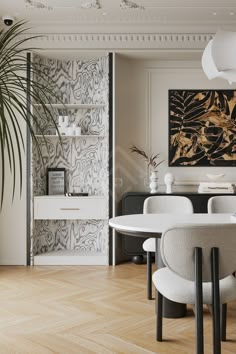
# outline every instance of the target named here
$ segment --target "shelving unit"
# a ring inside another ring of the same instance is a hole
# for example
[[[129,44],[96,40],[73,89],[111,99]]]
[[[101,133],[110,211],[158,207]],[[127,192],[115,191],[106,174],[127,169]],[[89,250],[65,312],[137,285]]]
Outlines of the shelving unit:
[[[64,139],[65,138],[105,138],[105,135],[94,135],[96,134],[90,135],[83,134],[79,135],[61,135],[60,137]],[[38,138],[57,138],[58,140],[59,136],[59,135],[48,134],[46,135],[34,135]]]
[[[81,62],[73,60],[68,65],[68,61],[50,60],[45,57],[36,56],[34,59],[37,65],[51,66],[48,71],[55,76],[54,82],[58,82],[58,88],[63,87],[61,95],[62,101],[71,103],[54,103],[45,105],[51,108],[56,122],[63,111],[68,110],[66,114],[69,118],[69,124],[75,124],[81,127],[82,135],[55,135],[56,127],[49,123],[41,106],[33,103],[32,107],[39,116],[39,127],[35,127],[35,135],[40,141],[41,149],[46,166],[41,166],[35,143],[32,140],[32,196],[33,214],[31,240],[31,265],[108,265],[108,245],[109,229],[108,225],[109,213],[109,128],[109,61],[108,56]],[[65,168],[68,191],[84,192],[89,193],[88,197],[46,196],[46,167],[56,167]],[[88,81],[81,80],[85,72],[91,71],[95,70],[94,74],[88,73]],[[53,101],[53,97],[48,97],[47,102]],[[90,104],[80,102],[91,102]],[[42,130],[45,134],[41,134]]]
[[[64,108],[71,109],[95,109],[102,108],[106,107],[106,104],[71,104],[63,104],[57,103],[53,104],[54,103],[50,104],[45,104],[47,107],[51,107],[61,109],[66,109]],[[37,104],[33,104],[34,107],[39,107],[42,105]]]

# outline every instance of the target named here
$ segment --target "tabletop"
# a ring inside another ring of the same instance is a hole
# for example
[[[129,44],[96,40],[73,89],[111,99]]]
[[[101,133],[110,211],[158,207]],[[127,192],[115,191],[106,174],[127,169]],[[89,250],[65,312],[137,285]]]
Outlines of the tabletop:
[[[136,235],[145,237],[149,234],[157,235],[161,233],[168,228],[177,225],[188,224],[230,224],[233,222],[230,214],[209,214],[205,213],[187,214],[168,214],[162,213],[160,214],[138,214],[118,216],[110,219],[109,222],[109,226],[121,232],[127,233],[131,235],[138,236]]]

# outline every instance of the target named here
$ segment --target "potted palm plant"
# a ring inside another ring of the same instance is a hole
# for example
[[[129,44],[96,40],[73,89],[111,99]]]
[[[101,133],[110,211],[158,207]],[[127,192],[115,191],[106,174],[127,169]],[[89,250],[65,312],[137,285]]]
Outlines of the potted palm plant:
[[[31,102],[36,103],[41,109],[49,121],[52,122],[58,132],[56,122],[51,112],[49,98],[52,94],[59,96],[53,83],[44,73],[44,68],[35,67],[34,64],[29,62],[29,57],[25,54],[34,50],[28,45],[30,39],[37,37],[27,35],[26,22],[21,21],[16,23],[7,30],[0,30],[0,172],[0,207],[2,206],[4,195],[4,186],[6,182],[6,167],[9,165],[12,176],[12,197],[14,197],[16,186],[16,181],[19,181],[21,192],[22,186],[22,162],[25,151],[25,143],[23,137],[22,129],[20,125],[20,120],[24,120],[32,138],[34,140],[40,156],[40,147],[35,136],[34,127],[40,132],[40,127],[38,123],[37,110],[32,111],[30,108]]]

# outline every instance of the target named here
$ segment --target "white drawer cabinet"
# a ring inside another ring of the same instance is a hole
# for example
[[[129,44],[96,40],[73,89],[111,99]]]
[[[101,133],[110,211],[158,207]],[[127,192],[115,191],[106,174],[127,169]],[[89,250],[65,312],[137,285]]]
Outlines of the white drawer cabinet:
[[[107,205],[105,197],[101,196],[74,197],[55,196],[39,196],[34,198],[34,220],[44,219],[57,220],[90,219],[105,219],[108,217],[107,212]]]

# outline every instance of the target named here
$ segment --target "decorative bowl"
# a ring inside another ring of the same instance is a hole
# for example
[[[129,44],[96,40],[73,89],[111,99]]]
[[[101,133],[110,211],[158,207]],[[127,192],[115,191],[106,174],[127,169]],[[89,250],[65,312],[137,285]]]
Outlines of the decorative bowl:
[[[222,174],[206,174],[206,175],[210,180],[215,181],[216,181],[224,177],[226,175]]]

